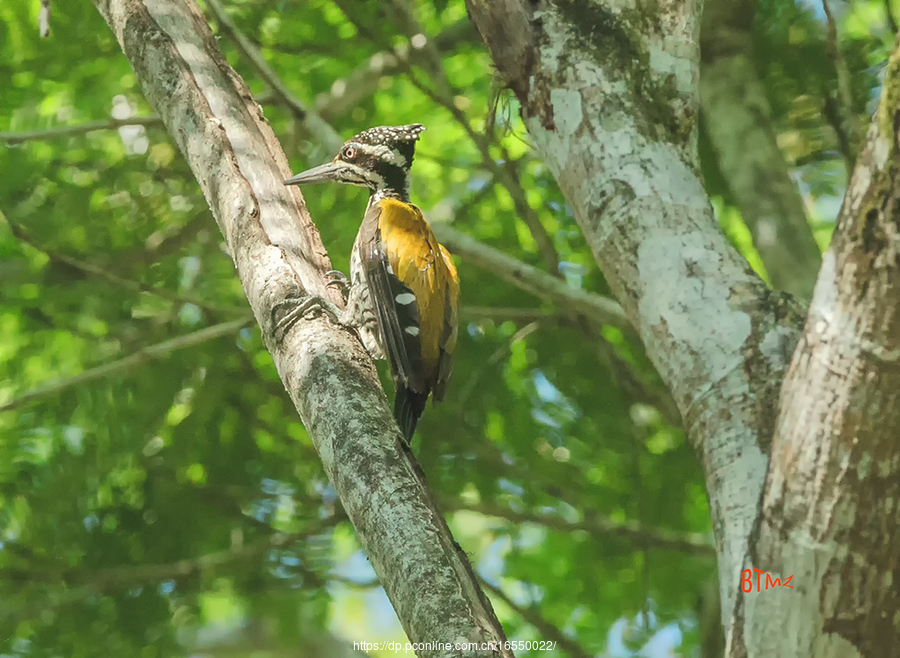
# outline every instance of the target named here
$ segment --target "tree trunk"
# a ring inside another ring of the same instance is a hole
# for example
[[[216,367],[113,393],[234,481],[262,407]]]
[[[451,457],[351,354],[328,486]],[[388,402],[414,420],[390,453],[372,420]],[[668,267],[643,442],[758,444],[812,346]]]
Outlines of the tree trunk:
[[[900,545],[896,540],[900,519],[900,349],[900,151],[900,51],[894,51],[885,73],[882,98],[847,190],[832,244],[824,258],[804,332],[785,381],[758,528],[754,531],[745,569],[759,569],[789,582],[793,589],[781,587],[740,597],[732,620],[726,655],[837,658],[900,656],[900,589],[895,579],[900,571]]]
[[[454,541],[414,458],[403,442],[389,410],[372,362],[352,333],[331,324],[324,316],[301,320],[284,333],[274,331],[289,299],[329,295],[323,278],[329,261],[298,191],[281,185],[290,172],[278,142],[245,84],[224,60],[201,13],[190,0],[95,0],[127,56],[147,98],[159,114],[195,174],[225,239],[267,346],[363,546],[398,615],[411,642],[433,644],[416,652],[421,656],[510,656],[501,649],[452,649],[457,642],[500,643],[505,639],[490,605],[480,589],[464,553]]]
[[[545,2],[466,0],[470,14],[507,84],[516,94],[534,144],[557,179],[609,283],[679,405],[687,431],[703,462],[717,545],[722,608],[730,656],[900,656],[900,593],[894,581],[900,554],[893,541],[900,521],[900,405],[900,349],[897,197],[900,193],[897,149],[900,142],[900,55],[894,54],[886,74],[882,102],[850,186],[832,248],[825,256],[803,337],[780,395],[787,364],[801,334],[802,310],[792,298],[769,291],[723,238],[699,178],[696,148],[700,2],[643,4],[635,8],[576,0]],[[752,594],[742,591],[742,570],[756,568],[793,585]]]
[[[764,479],[780,381],[799,335],[801,311],[791,299],[770,292],[728,242],[716,222],[699,176],[696,148],[699,50],[699,5],[693,2],[660,4],[658,16],[636,10],[616,11],[603,4],[574,1],[533,4],[519,1],[468,0],[469,13],[519,102],[534,144],[559,183],[610,286],[642,338],[649,355],[676,399],[687,431],[704,464],[717,546],[723,609],[730,611]]]

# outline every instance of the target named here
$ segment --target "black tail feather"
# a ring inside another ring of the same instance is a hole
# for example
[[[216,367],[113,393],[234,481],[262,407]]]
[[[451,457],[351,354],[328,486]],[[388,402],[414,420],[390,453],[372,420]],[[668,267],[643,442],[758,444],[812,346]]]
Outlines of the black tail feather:
[[[428,392],[420,393],[412,391],[403,385],[398,385],[394,403],[394,416],[407,442],[411,442],[418,421],[424,411],[428,397]]]

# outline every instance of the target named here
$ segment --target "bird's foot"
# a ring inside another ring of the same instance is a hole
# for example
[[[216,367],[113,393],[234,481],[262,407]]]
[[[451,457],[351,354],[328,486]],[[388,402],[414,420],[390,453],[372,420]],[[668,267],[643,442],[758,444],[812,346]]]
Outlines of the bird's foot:
[[[290,297],[278,303],[273,310],[272,315],[274,328],[273,333],[277,340],[282,340],[287,333],[301,318],[324,314],[336,324],[342,325],[342,312],[333,303],[319,296],[310,295],[301,298],[295,297]]]
[[[338,287],[344,301],[346,303],[348,298],[350,287],[350,282],[347,276],[337,270],[329,270],[326,274],[327,286],[333,286]]]

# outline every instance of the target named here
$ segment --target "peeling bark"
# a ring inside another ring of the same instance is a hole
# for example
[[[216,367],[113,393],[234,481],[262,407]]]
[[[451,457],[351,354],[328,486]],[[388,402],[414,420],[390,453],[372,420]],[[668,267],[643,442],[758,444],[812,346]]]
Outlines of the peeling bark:
[[[701,108],[706,120],[706,128],[716,153],[720,170],[749,229],[773,287],[792,293],[806,301],[810,300],[822,258],[807,220],[801,197],[789,174],[787,165],[777,142],[766,91],[754,68],[752,57],[752,28],[755,9],[755,0],[720,0],[708,4],[704,12],[701,39],[703,58],[700,81]]]
[[[649,355],[676,399],[689,435],[703,462],[717,544],[723,610],[730,610],[737,596],[738,578],[764,479],[780,381],[799,335],[802,316],[797,303],[768,290],[721,233],[700,180],[696,148],[699,64],[699,2],[653,3],[644,6],[565,0],[537,2],[506,0],[489,4],[469,0],[467,7],[498,68],[521,103],[523,116],[538,151],[554,174],[614,294],[643,339]],[[502,16],[522,16],[528,16],[526,29]]]
[[[803,335],[786,378],[759,521],[745,567],[762,569],[784,580],[792,576],[792,589],[778,588],[739,597],[725,655],[837,658],[900,656],[900,589],[896,580],[900,567],[900,546],[896,539],[900,522],[900,255],[900,51],[895,51],[886,70],[882,97],[846,194],[832,245],[825,256]]]
[[[227,64],[196,5],[185,0],[95,0],[129,60],[149,102],[154,106],[192,169],[220,227],[267,346],[373,566],[412,642],[502,642],[505,638],[490,605],[479,588],[466,557],[452,537],[417,464],[400,437],[373,366],[358,340],[347,330],[333,326],[324,316],[298,322],[283,337],[273,335],[285,299],[328,295],[323,274],[329,268],[327,256],[298,192],[281,185],[290,172],[283,152],[245,84]],[[511,656],[507,650],[420,649],[418,656]]]

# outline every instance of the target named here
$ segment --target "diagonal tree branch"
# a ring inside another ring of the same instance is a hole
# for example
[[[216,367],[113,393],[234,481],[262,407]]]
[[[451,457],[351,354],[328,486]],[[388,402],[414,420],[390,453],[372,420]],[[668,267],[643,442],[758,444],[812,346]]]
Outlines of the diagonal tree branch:
[[[208,208],[204,208],[202,211],[195,213],[191,219],[181,226],[164,226],[149,236],[143,244],[133,250],[126,251],[122,258],[116,259],[125,262],[122,267],[125,271],[132,272],[158,261],[166,256],[177,252],[185,246],[193,242],[198,236],[209,224]]]
[[[204,300],[193,296],[176,293],[163,288],[153,287],[125,277],[88,262],[48,249],[32,238],[27,229],[15,222],[10,221],[0,210],[0,221],[5,221],[10,228],[11,233],[18,239],[44,254],[52,261],[105,281],[123,289],[135,292],[143,292],[180,304],[191,304],[207,312],[212,316],[219,314],[230,314],[241,313],[242,309],[234,307],[226,307],[210,304]]]
[[[381,78],[405,71],[409,62],[426,42],[417,40],[409,43],[407,48],[382,51],[375,54],[345,77],[335,81],[330,91],[317,96],[314,104],[321,117],[329,122],[344,115],[376,92]],[[433,38],[434,46],[438,51],[452,48],[463,42],[476,42],[476,36],[468,19],[464,19],[452,24]]]
[[[495,307],[473,306],[462,306],[459,313],[463,319],[468,321],[493,320],[500,322],[509,321],[528,323],[552,318],[553,314],[540,308],[520,307]]]
[[[821,255],[807,219],[802,199],[789,173],[783,154],[778,146],[765,87],[756,72],[752,52],[755,0],[723,0],[709,3],[704,11],[701,41],[703,57],[700,82],[701,108],[706,120],[706,129],[715,150],[720,170],[748,228],[774,288],[789,292],[804,300],[810,300],[821,261]]]
[[[848,171],[852,170],[854,162],[860,148],[861,131],[858,118],[855,111],[851,86],[851,74],[845,58],[841,52],[836,22],[830,8],[828,0],[822,0],[822,6],[826,19],[826,43],[829,56],[833,64],[837,81],[837,114],[839,118],[840,130],[847,142],[847,165]]]
[[[888,26],[892,34],[895,35],[898,33],[898,24],[894,12],[892,4],[892,0],[883,0],[884,9]]]
[[[517,523],[533,523],[556,531],[569,533],[579,531],[584,531],[597,538],[617,537],[637,544],[648,549],[672,550],[690,554],[712,557],[716,556],[714,546],[708,538],[696,533],[681,533],[661,528],[656,528],[634,521],[619,522],[600,515],[592,515],[583,521],[571,522],[557,516],[528,512],[520,512],[498,505],[486,503],[458,504],[454,507],[448,504],[448,509],[461,509],[508,520]]]
[[[15,132],[9,131],[0,131],[0,143],[15,144],[31,141],[57,139],[75,136],[80,136],[91,132],[109,130],[127,126],[162,127],[162,120],[157,117],[151,116],[147,117],[133,117],[126,119],[112,119],[102,120],[85,123],[39,130]]]
[[[101,593],[108,593],[170,580],[182,580],[198,574],[214,572],[238,562],[263,559],[271,549],[286,547],[323,532],[345,519],[344,514],[337,514],[313,524],[302,532],[288,534],[274,532],[252,543],[170,563],[124,565],[93,570],[64,568],[42,563],[38,569],[0,568],[0,578],[32,584],[64,584],[64,590],[59,593],[53,593],[43,602],[20,609],[14,608],[0,608],[0,620],[5,621],[11,618],[20,620],[41,614],[47,609],[74,604]],[[308,569],[303,569],[305,577],[318,587],[324,586],[320,576]]]
[[[191,347],[235,333],[253,321],[251,316],[246,317],[212,326],[150,346],[141,349],[123,358],[112,361],[90,369],[71,377],[49,381],[5,403],[0,405],[0,413],[55,395],[65,390],[116,374],[139,366],[154,360],[167,357],[173,352]]]
[[[344,141],[337,132],[314,111],[310,109],[295,95],[291,92],[254,45],[237,27],[227,14],[219,0],[206,0],[206,4],[215,17],[220,27],[235,43],[243,54],[254,67],[276,96],[290,109],[312,141],[319,148],[310,158],[317,159],[338,152]]]
[[[449,643],[465,642],[503,644],[503,632],[463,552],[454,541],[422,473],[395,425],[370,358],[352,332],[333,325],[326,315],[310,315],[285,328],[280,324],[287,312],[308,295],[339,300],[338,294],[325,286],[329,261],[299,193],[282,185],[289,172],[287,161],[245,84],[224,60],[200,11],[190,0],[95,0],[134,69],[148,102],[156,108],[192,169],[222,231],[266,345],[377,575],[380,579],[411,642]],[[468,656],[510,656],[507,650],[475,650],[458,653]],[[446,655],[438,649],[422,649],[419,656]]]
[[[839,101],[828,87],[824,83],[821,90],[822,102],[822,115],[825,122],[834,132],[837,143],[838,151],[843,158],[846,171],[851,173],[857,152],[854,148],[850,135],[847,130]]]
[[[567,636],[556,626],[544,618],[537,607],[527,607],[519,605],[499,587],[492,584],[481,577],[480,582],[485,589],[494,596],[503,601],[505,605],[515,612],[538,631],[542,639],[554,641],[557,646],[572,657],[579,658],[587,658],[591,656],[578,642]]]
[[[537,296],[562,305],[600,324],[607,324],[630,331],[630,326],[623,310],[615,301],[587,291],[571,287],[564,281],[498,250],[483,244],[471,237],[457,231],[445,223],[434,223],[433,228],[439,240],[451,250],[473,265],[485,269],[516,286]]]

